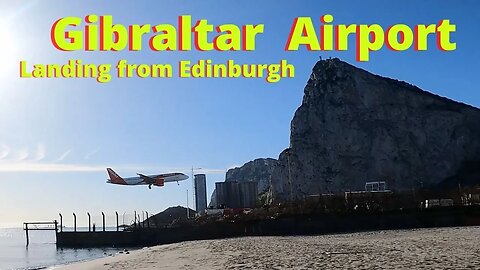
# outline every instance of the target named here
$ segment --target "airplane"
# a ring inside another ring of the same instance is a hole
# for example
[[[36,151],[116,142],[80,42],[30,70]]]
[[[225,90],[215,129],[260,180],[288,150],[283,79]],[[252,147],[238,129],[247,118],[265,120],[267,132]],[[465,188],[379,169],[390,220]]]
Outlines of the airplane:
[[[171,173],[155,175],[146,175],[137,173],[137,177],[122,178],[114,171],[110,168],[107,168],[107,171],[110,178],[106,182],[111,184],[126,185],[148,185],[148,188],[151,189],[153,184],[155,186],[162,187],[167,182],[177,182],[185,180],[189,178],[188,176],[182,173]]]

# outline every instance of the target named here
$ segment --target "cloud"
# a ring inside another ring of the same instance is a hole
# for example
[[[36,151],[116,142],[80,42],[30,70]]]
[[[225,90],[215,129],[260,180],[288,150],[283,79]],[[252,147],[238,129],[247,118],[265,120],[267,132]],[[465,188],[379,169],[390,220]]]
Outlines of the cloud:
[[[26,162],[12,162],[10,163],[0,163],[0,172],[93,172],[106,170],[104,166],[87,165],[69,164],[44,163]]]
[[[33,157],[32,160],[34,161],[38,161],[43,160],[46,156],[46,152],[45,147],[43,143],[39,143],[37,146],[36,152]]]
[[[8,146],[4,145],[0,145],[0,160],[1,160],[7,157],[10,153],[10,148]]]
[[[123,171],[151,173],[183,172],[187,174],[191,174],[191,168],[186,167],[180,168],[162,168],[157,165],[119,164],[116,165],[112,164],[73,164],[59,163],[67,158],[73,150],[69,149],[64,152],[56,159],[51,162],[46,162],[46,149],[44,143],[38,143],[35,152],[32,153],[26,148],[11,150],[9,146],[5,145],[0,145],[0,172],[40,172],[51,173],[74,172],[101,172],[105,171],[107,167],[111,167],[116,170]],[[223,174],[227,171],[223,169],[200,168],[195,170],[195,173],[216,174]],[[89,159],[100,151],[100,147],[96,148],[85,155],[85,159]]]
[[[56,159],[55,158],[54,162],[60,162],[64,160],[71,152],[72,150],[70,149],[66,151]]]
[[[50,173],[75,172],[81,173],[84,172],[101,172],[105,171],[107,167],[111,167],[116,170],[123,171],[145,172],[145,171],[161,173],[168,172],[177,172],[182,171],[189,174],[189,170],[182,170],[171,168],[159,168],[158,166],[146,165],[125,164],[121,165],[111,165],[113,164],[106,165],[76,164],[43,163],[27,161],[24,162],[4,162],[0,163],[0,172],[36,172],[43,173],[41,172]],[[200,173],[216,174],[225,173],[225,169],[202,169],[195,172]]]
[[[88,160],[89,159],[100,151],[100,149],[102,148],[98,147],[97,148],[90,152],[86,154],[84,158]]]
[[[34,152],[33,153],[26,147],[11,150],[9,146],[5,145],[0,145],[0,159],[2,162],[7,160],[19,162],[29,159],[32,161],[39,161],[43,160],[46,156],[46,149],[44,143],[38,143]]]
[[[226,170],[224,169],[210,169],[206,168],[208,169],[203,169],[197,170],[198,173],[211,174],[222,174],[226,173]]]
[[[29,156],[30,155],[28,149],[26,148],[22,148],[22,149],[14,151],[14,155],[13,160],[16,161],[21,161],[26,160]]]
[[[222,174],[226,173],[227,169],[223,169],[205,168],[194,168],[193,174]],[[177,167],[173,168],[170,168],[166,171],[173,172],[183,172],[188,174],[189,176],[192,172],[192,168],[184,167]],[[159,172],[158,167],[156,167],[156,171],[154,172]],[[163,170],[163,171],[167,172],[164,170]]]

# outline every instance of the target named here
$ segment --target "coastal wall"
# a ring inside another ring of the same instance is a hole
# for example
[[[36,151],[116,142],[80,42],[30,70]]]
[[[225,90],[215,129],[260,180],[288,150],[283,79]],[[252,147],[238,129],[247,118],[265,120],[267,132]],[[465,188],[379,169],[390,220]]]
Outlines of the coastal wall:
[[[480,226],[480,206],[437,209],[425,209],[421,210],[415,209],[384,212],[355,212],[339,214],[316,214],[279,217],[275,219],[255,220],[247,221],[229,220],[201,225],[188,226],[172,228],[156,229],[141,228],[132,231],[116,232],[61,232],[57,233],[57,246],[62,247],[137,246],[149,246],[195,240],[217,239],[244,236],[269,236],[318,234],[391,229],[401,229],[458,226]]]

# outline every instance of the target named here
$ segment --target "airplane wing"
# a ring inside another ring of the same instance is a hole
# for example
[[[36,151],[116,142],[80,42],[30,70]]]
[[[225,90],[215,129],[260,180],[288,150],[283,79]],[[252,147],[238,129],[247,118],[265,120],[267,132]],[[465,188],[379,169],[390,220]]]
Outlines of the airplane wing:
[[[137,173],[137,174],[145,183],[150,184],[154,184],[156,181],[157,180],[153,178],[145,175],[143,174]]]

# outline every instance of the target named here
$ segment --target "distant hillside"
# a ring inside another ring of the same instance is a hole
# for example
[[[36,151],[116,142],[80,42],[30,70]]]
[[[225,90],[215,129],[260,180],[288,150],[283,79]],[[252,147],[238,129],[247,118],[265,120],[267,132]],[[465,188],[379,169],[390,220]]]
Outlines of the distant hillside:
[[[187,219],[187,208],[180,206],[175,206],[177,207],[172,207],[168,208],[162,212],[150,217],[148,220],[150,227],[158,227],[156,228],[164,227],[170,225],[175,221],[175,222],[184,221]],[[191,217],[195,216],[196,212],[194,210],[190,209],[189,210],[190,217]],[[146,227],[147,225],[147,220],[142,224]]]

